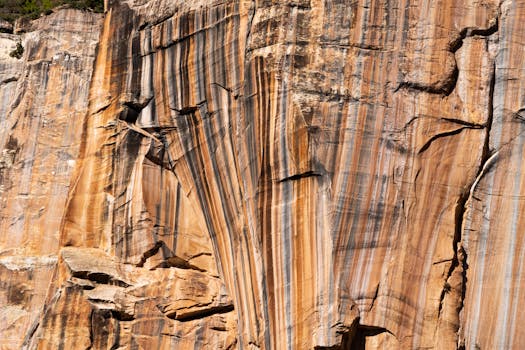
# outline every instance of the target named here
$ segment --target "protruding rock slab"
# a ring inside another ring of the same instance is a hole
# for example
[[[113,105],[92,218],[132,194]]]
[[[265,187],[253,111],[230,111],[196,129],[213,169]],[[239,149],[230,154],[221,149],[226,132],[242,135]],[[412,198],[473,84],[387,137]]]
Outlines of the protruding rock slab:
[[[108,347],[128,346],[139,344],[147,348],[162,346],[183,346],[182,344],[198,344],[199,338],[193,338],[196,332],[205,334],[211,348],[226,349],[236,342],[236,319],[231,299],[227,296],[223,283],[218,279],[200,271],[174,268],[160,268],[153,271],[144,268],[118,263],[109,255],[98,249],[68,247],[61,250],[58,269],[60,275],[58,279],[59,283],[53,298],[48,301],[32,333],[26,340],[26,346],[42,348],[91,346],[97,348],[103,344]],[[148,333],[157,328],[160,333]],[[69,308],[76,309],[75,313],[69,313]],[[78,318],[73,317],[78,311]]]

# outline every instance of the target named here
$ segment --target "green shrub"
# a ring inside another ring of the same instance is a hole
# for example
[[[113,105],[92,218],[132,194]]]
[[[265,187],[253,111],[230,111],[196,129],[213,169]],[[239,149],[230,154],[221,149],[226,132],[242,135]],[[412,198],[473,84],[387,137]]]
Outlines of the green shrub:
[[[49,14],[53,8],[58,7],[56,6],[67,4],[76,9],[89,10],[96,12],[104,12],[104,0],[21,0],[0,0],[0,18],[12,22],[22,16],[34,19],[43,14]]]
[[[23,15],[22,11],[22,7],[23,3],[21,1],[17,0],[0,0],[0,18],[1,18],[10,22],[12,22],[19,17]]]
[[[14,50],[9,53],[10,56],[18,59],[22,58],[24,52],[24,48],[21,43],[22,42],[17,42],[16,47]]]
[[[65,2],[69,3],[73,8],[79,9],[83,9],[83,10],[87,9],[92,10],[95,12],[103,12],[104,10],[104,2],[99,0],[71,0]]]

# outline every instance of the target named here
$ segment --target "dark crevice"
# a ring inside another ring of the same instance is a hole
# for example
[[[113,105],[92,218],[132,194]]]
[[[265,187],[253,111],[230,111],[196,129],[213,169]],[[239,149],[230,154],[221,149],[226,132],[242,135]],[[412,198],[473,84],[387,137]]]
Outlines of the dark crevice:
[[[462,278],[461,301],[457,308],[457,313],[459,314],[463,308],[464,306],[464,301],[466,296],[467,276],[467,271],[469,266],[468,263],[468,257],[466,252],[463,246],[461,245],[460,244],[458,251],[458,258],[460,265],[461,263],[462,271]]]
[[[236,348],[237,343],[237,339],[233,339],[235,340],[224,350],[231,350]],[[257,347],[259,348],[258,345]]]
[[[490,149],[490,134],[492,126],[493,120],[494,99],[495,79],[495,62],[493,64],[489,86],[488,117],[486,125],[486,136],[482,156],[482,161],[478,173],[481,173],[486,163],[492,155],[492,151]]]
[[[455,68],[451,77],[446,83],[444,87],[447,91],[443,94],[449,96],[456,87],[459,76],[459,71],[455,57],[456,53],[462,46],[465,38],[475,36],[483,36],[487,37],[495,33],[499,30],[499,21],[497,16],[493,25],[488,28],[474,28],[470,27],[464,28],[460,31],[458,38],[449,43],[449,50],[454,56],[455,64]]]
[[[233,93],[233,89],[225,86],[221,84],[216,82],[213,82],[209,84],[216,86],[217,86],[230,93]]]
[[[151,257],[157,254],[160,249],[165,244],[162,240],[157,242],[156,242],[154,246],[145,252],[143,254],[139,263],[136,264],[137,267],[143,267],[146,261]]]
[[[177,12],[173,13],[169,13],[164,15],[159,18],[152,21],[150,22],[152,23],[147,22],[143,23],[139,28],[139,30],[141,30],[147,27],[153,28],[151,27],[157,26],[171,19],[173,19]]]
[[[1,81],[0,80],[0,85],[4,85],[9,83],[18,81],[18,77],[10,77],[5,79]]]
[[[514,111],[513,117],[523,122],[524,120],[525,122],[525,108],[520,108],[520,109],[515,112]]]
[[[241,89],[241,87],[234,88],[223,86],[225,85],[216,82],[212,82],[211,85],[216,86],[227,92],[232,95],[234,99],[238,99],[241,95],[239,92]]]
[[[473,128],[483,128],[487,126],[486,124],[479,124],[466,121],[460,119],[452,118],[440,118],[440,119],[445,121],[462,125],[467,126]]]
[[[204,100],[194,105],[182,106],[179,110],[178,108],[170,107],[170,109],[176,112],[181,116],[186,115],[192,115],[196,112],[200,110],[201,107],[207,103],[206,100]]]
[[[116,211],[126,206],[133,201],[131,200],[133,199],[130,199],[116,207],[113,209]]]
[[[459,78],[459,69],[456,61],[454,69],[452,73],[444,83],[439,87],[437,91],[441,94],[445,96],[449,96],[455,88],[457,84],[457,82]],[[455,61],[455,56],[454,59]]]
[[[116,279],[109,275],[105,273],[98,272],[84,271],[74,271],[71,276],[81,279],[87,280],[101,284],[113,285],[121,287],[126,288],[130,286],[129,284],[123,281]]]
[[[436,265],[448,262],[450,262],[454,259],[442,259],[444,260],[440,260],[432,263],[432,265]]]
[[[372,51],[387,52],[388,50],[384,48],[379,46],[362,43],[353,43],[343,44],[335,42],[323,41],[319,43],[320,46],[331,47],[337,48],[344,49],[354,48],[367,51]]]
[[[445,296],[451,291],[451,287],[449,280],[456,268],[461,264],[463,269],[462,273],[464,277],[464,281],[462,283],[463,294],[466,287],[466,268],[468,268],[466,261],[466,255],[460,263],[459,254],[462,232],[463,220],[466,209],[467,202],[469,198],[469,189],[465,189],[461,194],[456,204],[454,223],[455,221],[453,244],[453,250],[454,254],[451,262],[452,262],[447,273],[440,296],[438,310],[438,318],[440,318],[442,312]],[[461,304],[460,308],[462,308]]]
[[[400,128],[396,130],[387,131],[392,134],[397,134],[406,132],[412,124],[422,119],[428,119],[432,120],[448,122],[449,123],[461,125],[473,128],[483,128],[487,125],[483,124],[469,122],[461,119],[454,118],[438,117],[423,115],[419,115],[413,117]],[[525,121],[525,115],[523,120]]]
[[[292,175],[279,180],[279,182],[292,181],[299,180],[304,178],[313,177],[318,177],[322,175],[313,171],[308,171],[306,172]]]
[[[495,34],[499,29],[499,20],[497,16],[494,21],[494,24],[487,28],[483,28],[467,27],[462,29],[459,34],[454,40],[449,43],[449,48],[450,52],[454,53],[462,47],[464,39],[468,38],[466,37],[481,36],[486,37]]]
[[[143,54],[140,54],[140,57],[143,58],[151,55],[156,53],[160,51],[166,50],[183,42],[199,34],[205,33],[207,31],[212,27],[208,26],[197,30],[182,37],[176,39],[170,42],[165,45],[160,45],[153,48],[149,51]]]
[[[230,312],[234,310],[234,306],[231,304],[227,305],[223,305],[204,309],[186,313],[182,315],[175,314],[171,315],[168,315],[168,317],[179,321],[184,322],[191,321],[204,318],[209,317],[216,314],[221,314]]]
[[[373,297],[369,308],[368,310],[369,312],[373,309],[376,299],[377,299],[380,285],[380,283],[378,283]]]
[[[33,337],[35,334],[40,325],[40,319],[36,319],[29,329],[29,330],[25,337],[21,347],[23,349],[27,349],[29,346],[29,344],[33,338]]]
[[[95,115],[104,111],[109,108],[112,104],[111,102],[110,102],[99,108],[93,113],[90,115]]]
[[[428,149],[432,143],[438,139],[458,134],[462,131],[466,129],[481,129],[484,127],[482,126],[475,126],[477,127],[470,126],[466,126],[454,130],[437,134],[430,138],[420,149],[417,153],[418,155],[422,153]]]
[[[254,347],[258,349],[262,348],[261,347],[259,344],[254,341],[249,341],[248,344],[250,348],[254,348]]]

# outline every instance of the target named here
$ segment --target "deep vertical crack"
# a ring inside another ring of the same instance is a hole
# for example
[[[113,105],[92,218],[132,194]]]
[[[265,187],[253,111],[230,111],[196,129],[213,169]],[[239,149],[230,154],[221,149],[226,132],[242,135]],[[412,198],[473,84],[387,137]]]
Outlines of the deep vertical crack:
[[[375,304],[375,302],[378,296],[380,284],[379,282],[376,287],[376,289],[373,297],[369,307],[368,312],[370,312],[373,308]]]
[[[461,295],[460,302],[457,306],[456,310],[459,315],[464,306],[464,301],[466,293],[467,281],[468,257],[466,251],[462,245],[462,233],[465,214],[475,190],[481,179],[488,171],[492,165],[497,153],[490,149],[490,136],[493,120],[493,105],[495,82],[495,63],[493,63],[489,85],[488,110],[487,122],[485,124],[485,136],[479,168],[471,184],[462,191],[456,204],[455,215],[455,228],[453,244],[454,255],[440,296],[440,302],[438,312],[438,318],[440,318],[445,296],[450,290],[451,286],[449,282],[452,275],[457,268],[461,268],[462,281],[461,284]],[[459,344],[459,334],[457,334],[458,339]],[[462,345],[459,345],[458,350]]]

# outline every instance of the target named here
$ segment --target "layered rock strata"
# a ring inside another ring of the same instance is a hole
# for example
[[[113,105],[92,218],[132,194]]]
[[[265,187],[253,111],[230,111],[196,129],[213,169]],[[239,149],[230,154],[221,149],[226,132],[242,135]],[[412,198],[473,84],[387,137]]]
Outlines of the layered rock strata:
[[[66,9],[35,21],[19,37],[1,33],[0,178],[0,212],[1,336],[3,348],[45,348],[352,349],[520,349],[525,345],[519,308],[523,301],[521,278],[525,243],[521,230],[524,93],[522,86],[525,7],[519,1],[297,0],[276,1],[130,0],[108,2],[104,16]],[[18,39],[24,44],[24,57],[17,61],[4,53],[15,48]]]

